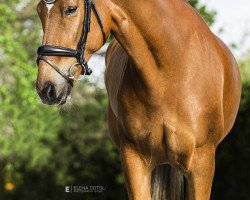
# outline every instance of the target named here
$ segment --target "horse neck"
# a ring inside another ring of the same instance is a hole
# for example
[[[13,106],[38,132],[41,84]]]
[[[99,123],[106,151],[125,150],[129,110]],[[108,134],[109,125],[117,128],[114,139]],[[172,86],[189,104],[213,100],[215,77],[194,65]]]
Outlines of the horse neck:
[[[158,77],[159,73],[164,71],[166,72],[176,71],[176,60],[180,59],[185,49],[186,41],[188,40],[189,34],[185,34],[187,24],[183,23],[178,14],[178,12],[183,13],[188,5],[185,2],[177,0],[170,0],[166,1],[160,0],[145,1],[123,0],[110,0],[111,2],[112,17],[113,23],[111,29],[111,31],[115,37],[123,47],[129,55],[135,68],[137,68],[141,78],[149,85],[155,84],[155,79],[152,77]],[[176,27],[174,25],[173,20],[177,20],[180,22],[180,26]]]

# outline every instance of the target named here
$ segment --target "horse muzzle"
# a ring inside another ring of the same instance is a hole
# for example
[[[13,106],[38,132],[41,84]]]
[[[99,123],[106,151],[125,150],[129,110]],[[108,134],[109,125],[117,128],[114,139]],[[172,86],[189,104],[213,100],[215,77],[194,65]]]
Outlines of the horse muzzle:
[[[37,91],[40,98],[44,104],[51,105],[62,105],[66,103],[70,100],[72,87],[70,84],[65,84],[63,87],[57,86],[51,82],[49,81],[42,86],[40,86],[37,82],[36,87]]]

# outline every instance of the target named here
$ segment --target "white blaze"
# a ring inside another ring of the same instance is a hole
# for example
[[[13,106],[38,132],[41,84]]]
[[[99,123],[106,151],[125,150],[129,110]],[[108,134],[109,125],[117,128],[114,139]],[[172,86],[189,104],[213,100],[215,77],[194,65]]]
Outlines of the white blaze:
[[[55,4],[46,4],[46,6],[48,10],[49,13],[50,11],[54,5]]]

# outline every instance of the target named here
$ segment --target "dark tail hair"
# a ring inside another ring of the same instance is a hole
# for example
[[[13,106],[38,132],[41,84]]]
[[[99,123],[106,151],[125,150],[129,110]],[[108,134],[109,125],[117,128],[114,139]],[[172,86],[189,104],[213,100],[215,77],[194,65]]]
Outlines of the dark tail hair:
[[[152,200],[184,200],[185,198],[185,193],[186,181],[184,177],[180,171],[174,168],[169,165],[161,165],[156,167],[152,173],[151,190]]]

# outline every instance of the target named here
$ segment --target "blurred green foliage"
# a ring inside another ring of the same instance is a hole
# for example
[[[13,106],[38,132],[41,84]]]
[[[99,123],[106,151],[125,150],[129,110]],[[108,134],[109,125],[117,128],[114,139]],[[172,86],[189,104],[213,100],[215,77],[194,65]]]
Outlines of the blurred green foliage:
[[[198,1],[200,0],[188,0],[190,4],[191,5],[202,15],[204,19],[208,24],[210,27],[215,21],[216,11],[214,10],[209,10],[205,4],[202,4]]]
[[[120,159],[108,135],[106,120],[107,97],[105,89],[101,88],[96,84],[90,83],[86,80],[81,83],[75,88],[73,101],[72,105],[59,109],[55,107],[46,107],[40,103],[35,90],[35,83],[37,71],[35,60],[36,49],[41,39],[41,29],[35,9],[36,1],[26,0],[0,0],[0,7],[0,142],[0,200],[37,200],[80,199],[77,194],[66,196],[64,185],[100,185],[107,186],[107,191],[100,194],[83,194],[85,199],[127,199],[120,163]],[[219,148],[217,159],[217,168],[212,199],[249,199],[247,188],[250,180],[249,173],[244,173],[249,167],[249,126],[250,94],[249,73],[250,59],[247,55],[240,63],[244,80],[242,102],[236,124],[230,135]],[[209,10],[197,0],[189,0],[190,4],[196,8],[203,16],[209,25],[214,23],[216,12]]]
[[[5,179],[9,179],[10,175],[17,181],[22,180],[22,173],[17,173],[17,169],[24,163],[28,169],[34,169],[39,170],[48,163],[51,156],[51,147],[45,146],[42,142],[43,139],[54,141],[57,137],[56,132],[58,132],[61,121],[58,117],[58,110],[55,108],[45,108],[39,101],[34,87],[37,69],[30,66],[34,66],[29,54],[26,50],[22,38],[28,38],[23,23],[17,20],[18,13],[14,12],[17,1],[12,0],[5,3],[0,3],[0,11],[1,15],[0,22],[0,50],[1,54],[0,61],[0,80],[1,84],[0,91],[0,146],[1,175],[6,175]]]
[[[241,74],[242,82],[246,84],[250,81],[250,52],[246,54],[245,54],[241,60],[240,59],[239,63]]]

